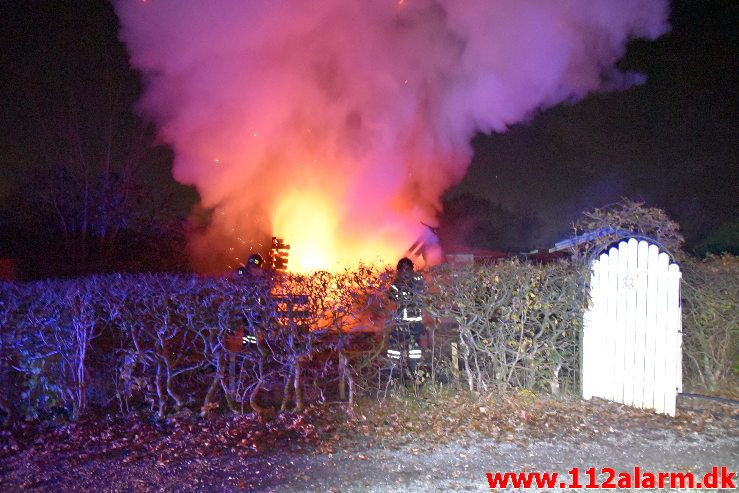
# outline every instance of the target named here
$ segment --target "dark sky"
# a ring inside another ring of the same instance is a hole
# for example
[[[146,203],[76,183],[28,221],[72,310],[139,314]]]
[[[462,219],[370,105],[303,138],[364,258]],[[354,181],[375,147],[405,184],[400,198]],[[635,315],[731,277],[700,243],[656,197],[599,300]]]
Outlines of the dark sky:
[[[633,42],[620,68],[641,71],[649,77],[645,85],[620,93],[594,95],[575,105],[563,105],[536,115],[530,123],[515,126],[505,135],[479,136],[474,140],[475,156],[466,179],[448,193],[449,197],[469,192],[518,213],[534,215],[541,226],[526,247],[549,245],[565,234],[579,210],[612,203],[623,196],[645,200],[651,205],[663,207],[681,223],[689,239],[696,241],[739,215],[739,122],[737,118],[737,98],[739,2],[735,0],[674,1],[671,33],[655,42]],[[133,104],[140,91],[139,81],[127,64],[125,49],[116,39],[117,20],[110,5],[104,2],[3,1],[0,5],[0,37],[3,73],[0,90],[0,211],[13,211],[14,194],[43,160],[39,136],[39,115],[68,96],[64,88],[78,79],[93,80],[108,73],[121,82],[121,95]],[[167,176],[172,156],[160,151],[151,158],[151,179],[174,186]],[[191,192],[182,193],[183,204],[192,198]]]
[[[739,127],[737,98],[739,69],[739,1],[675,1],[672,6],[672,31],[655,42],[633,42],[620,68],[644,72],[648,78],[645,85],[620,93],[594,95],[573,106],[561,106],[538,114],[530,123],[516,126],[504,135],[480,136],[475,140],[475,156],[466,179],[449,194],[469,192],[516,211],[531,211],[540,217],[542,227],[534,241],[546,247],[568,231],[568,225],[580,211],[614,202],[625,195],[665,209],[680,222],[689,240],[696,241],[722,223],[739,216]]]
[[[0,84],[0,203],[32,173],[45,168],[49,155],[48,134],[55,132],[55,124],[69,114],[79,112],[87,125],[100,122],[89,117],[97,118],[102,113],[101,108],[116,105],[124,110],[116,118],[122,134],[132,124],[134,107],[142,89],[140,78],[129,66],[126,48],[117,39],[118,21],[110,4],[105,1],[19,0],[0,2],[0,64],[2,71]],[[145,171],[154,180],[167,180],[171,166],[171,156],[161,148],[151,153],[149,165]],[[95,129],[84,129],[95,135]]]

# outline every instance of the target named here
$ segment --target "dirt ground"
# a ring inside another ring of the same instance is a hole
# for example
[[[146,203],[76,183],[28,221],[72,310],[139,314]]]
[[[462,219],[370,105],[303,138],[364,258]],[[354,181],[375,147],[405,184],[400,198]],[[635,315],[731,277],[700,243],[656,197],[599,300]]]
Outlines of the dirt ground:
[[[484,438],[460,441],[434,448],[425,448],[415,453],[412,444],[398,451],[374,450],[367,451],[368,461],[359,463],[353,458],[340,457],[320,462],[311,461],[301,465],[302,480],[296,480],[274,487],[278,490],[303,491],[331,491],[331,487],[343,492],[417,492],[478,491],[490,490],[484,473],[499,471],[556,471],[563,475],[574,466],[584,470],[589,467],[610,467],[622,471],[631,471],[636,464],[649,471],[708,471],[714,465],[728,465],[735,472],[739,463],[739,449],[736,432],[731,436],[721,433],[691,437],[681,436],[670,431],[653,430],[623,435],[616,431],[582,442],[577,440],[559,441],[536,441],[523,445],[507,444]]]
[[[429,404],[408,407],[389,402],[362,410],[316,410],[266,421],[248,417],[223,417],[206,421],[187,416],[158,423],[117,422],[68,425],[43,430],[23,428],[3,432],[0,441],[0,491],[197,492],[295,491],[300,492],[406,492],[489,491],[485,473],[499,471],[556,471],[562,474],[574,467],[611,467],[619,471],[632,471],[635,465],[650,471],[690,471],[701,474],[714,466],[726,466],[733,471],[739,470],[739,410],[735,405],[682,398],[677,417],[671,418],[600,401],[585,402],[512,398],[502,402],[447,401],[443,405]]]

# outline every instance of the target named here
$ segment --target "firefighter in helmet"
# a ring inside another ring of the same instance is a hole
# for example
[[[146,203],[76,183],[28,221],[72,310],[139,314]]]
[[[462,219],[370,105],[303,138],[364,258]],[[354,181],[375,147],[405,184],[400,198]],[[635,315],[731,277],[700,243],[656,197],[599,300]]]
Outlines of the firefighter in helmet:
[[[264,277],[264,272],[263,267],[265,263],[263,258],[260,254],[256,253],[249,256],[247,264],[239,267],[236,272],[238,276],[243,277]]]
[[[249,257],[245,266],[240,266],[236,272],[238,277],[243,279],[250,284],[252,303],[248,314],[244,316],[245,329],[243,343],[250,345],[257,345],[259,334],[265,319],[266,300],[269,293],[269,277],[268,273],[264,268],[265,262],[262,256],[256,253]]]
[[[427,289],[422,276],[414,271],[413,262],[408,258],[402,258],[397,265],[396,277],[390,288],[388,295],[397,305],[397,310],[394,319],[394,328],[390,335],[390,342],[387,355],[393,365],[400,360],[401,356],[405,357],[411,370],[415,370],[422,357],[421,344],[421,339],[426,333],[421,313],[423,306],[423,295]]]
[[[249,257],[246,264],[239,267],[236,272],[237,277],[243,280],[246,288],[245,300],[247,304],[247,309],[243,315],[243,325],[241,347],[248,350],[249,357],[255,364],[255,370],[258,376],[257,385],[252,388],[249,398],[249,403],[255,412],[260,412],[259,396],[264,386],[264,374],[268,358],[267,325],[271,319],[270,312],[270,294],[273,280],[270,271],[266,269],[266,264],[264,258],[256,253]],[[235,358],[231,357],[229,375],[236,374]],[[230,383],[229,388],[235,388],[234,384]]]

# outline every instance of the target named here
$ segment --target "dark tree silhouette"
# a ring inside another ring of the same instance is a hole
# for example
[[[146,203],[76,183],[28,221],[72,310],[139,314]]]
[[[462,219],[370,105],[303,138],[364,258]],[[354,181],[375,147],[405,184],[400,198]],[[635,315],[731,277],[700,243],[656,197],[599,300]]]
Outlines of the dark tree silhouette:
[[[466,247],[513,251],[531,248],[530,242],[539,226],[539,221],[531,210],[519,214],[511,211],[498,204],[494,204],[489,200],[469,194],[462,194],[445,200],[443,212],[439,216],[440,223],[439,234],[442,244],[446,249],[455,250]]]
[[[110,4],[94,3],[71,5],[65,2],[45,1],[16,7],[4,6],[1,12],[17,37],[3,57],[5,70],[1,94],[13,103],[2,108],[8,129],[4,136],[16,158],[7,165],[16,170],[4,195],[0,189],[0,234],[13,244],[0,254],[19,258],[25,277],[74,274],[88,271],[167,269],[186,266],[184,239],[185,217],[195,198],[195,192],[176,184],[170,176],[171,152],[155,143],[155,129],[133,111],[141,92],[140,75],[131,69],[124,46],[117,40],[117,20]],[[34,63],[14,63],[18,60],[32,59]]]

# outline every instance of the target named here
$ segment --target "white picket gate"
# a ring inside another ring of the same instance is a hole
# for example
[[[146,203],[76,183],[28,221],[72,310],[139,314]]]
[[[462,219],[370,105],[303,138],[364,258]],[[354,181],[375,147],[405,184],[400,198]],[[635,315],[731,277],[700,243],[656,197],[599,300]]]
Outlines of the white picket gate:
[[[674,416],[677,393],[682,392],[682,344],[680,290],[681,273],[678,265],[670,262],[668,254],[659,252],[659,248],[646,242],[630,239],[609,250],[592,263],[590,305],[584,316],[582,347],[582,394],[584,399],[597,397]]]

